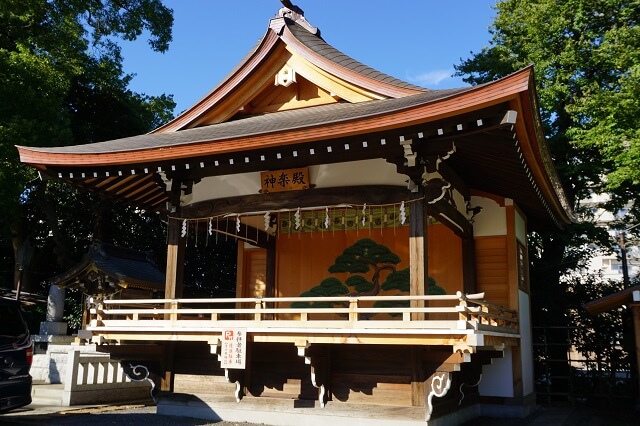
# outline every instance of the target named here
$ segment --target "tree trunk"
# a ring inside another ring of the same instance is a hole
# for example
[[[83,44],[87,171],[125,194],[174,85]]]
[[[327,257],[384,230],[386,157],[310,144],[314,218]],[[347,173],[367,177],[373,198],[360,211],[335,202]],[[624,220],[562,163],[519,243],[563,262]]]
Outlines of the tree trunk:
[[[14,259],[14,271],[13,288],[17,290],[18,285],[21,281],[21,277],[22,273],[21,269],[20,250],[27,238],[26,228],[22,214],[19,219],[11,225],[11,236]],[[22,289],[26,288],[24,281],[21,285]]]

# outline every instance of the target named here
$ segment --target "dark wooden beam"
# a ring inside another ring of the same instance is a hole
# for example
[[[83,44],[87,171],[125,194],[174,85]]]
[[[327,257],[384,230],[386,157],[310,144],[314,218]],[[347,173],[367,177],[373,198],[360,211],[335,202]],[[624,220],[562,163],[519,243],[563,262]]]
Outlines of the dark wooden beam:
[[[266,211],[277,211],[283,209],[288,209],[318,207],[330,205],[353,204],[378,204],[397,203],[418,197],[404,187],[384,185],[373,186],[341,187],[303,190],[241,196],[200,202],[182,208],[182,216],[186,218],[200,218],[214,216],[227,213],[240,213]]]
[[[463,214],[459,212],[457,208],[444,200],[440,200],[439,202],[429,205],[429,214],[447,227],[458,236],[462,238],[473,234],[473,229],[471,224]]]
[[[456,171],[452,169],[446,161],[439,162],[438,171],[443,178],[447,181],[451,183],[454,189],[458,191],[463,197],[467,202],[470,198],[470,189],[466,182],[458,175]]]
[[[213,232],[219,231],[220,232],[251,243],[258,247],[263,248],[268,250],[275,246],[276,241],[276,237],[254,227],[241,223],[240,226],[240,231],[237,231],[237,225],[234,217],[229,219],[219,220],[220,221],[213,220],[211,223]],[[208,221],[201,223],[206,227],[208,227]],[[206,228],[204,232],[208,232]]]

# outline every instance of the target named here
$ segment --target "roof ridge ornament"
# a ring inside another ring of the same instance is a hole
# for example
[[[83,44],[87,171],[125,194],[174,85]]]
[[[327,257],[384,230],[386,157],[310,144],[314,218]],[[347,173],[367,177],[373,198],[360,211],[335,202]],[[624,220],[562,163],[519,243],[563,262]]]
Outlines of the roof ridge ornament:
[[[309,23],[304,16],[304,12],[301,8],[297,6],[292,4],[290,0],[280,0],[284,7],[280,8],[278,12],[278,17],[283,17],[288,18],[292,20],[296,23],[300,25],[312,34],[320,36],[320,30]]]

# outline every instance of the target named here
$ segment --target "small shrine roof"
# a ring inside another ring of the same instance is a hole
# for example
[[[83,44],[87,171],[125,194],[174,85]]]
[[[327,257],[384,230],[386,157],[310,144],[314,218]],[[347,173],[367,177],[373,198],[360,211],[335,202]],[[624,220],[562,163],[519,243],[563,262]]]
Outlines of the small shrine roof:
[[[120,247],[96,241],[92,243],[88,251],[78,265],[65,273],[51,279],[51,283],[65,287],[77,287],[83,280],[87,280],[90,272],[95,271],[107,277],[109,281],[121,288],[133,287],[152,290],[164,290],[165,276],[149,257],[149,252],[140,251],[128,248]]]
[[[585,304],[584,305],[584,309],[591,314],[594,315],[608,311],[621,306],[622,305],[626,305],[634,303],[636,304],[640,304],[640,285],[636,285],[606,296],[594,300]]]

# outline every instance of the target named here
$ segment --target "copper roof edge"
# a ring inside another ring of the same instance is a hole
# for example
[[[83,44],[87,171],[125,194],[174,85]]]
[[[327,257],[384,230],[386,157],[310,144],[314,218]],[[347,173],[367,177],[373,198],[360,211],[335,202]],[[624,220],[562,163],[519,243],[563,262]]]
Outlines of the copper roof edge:
[[[56,164],[61,165],[65,164],[62,160],[52,161],[54,156],[62,159],[69,156],[92,157],[105,157],[109,155],[118,155],[123,153],[142,152],[149,152],[162,150],[175,149],[183,146],[237,139],[241,137],[257,136],[257,134],[245,136],[241,135],[228,138],[221,138],[215,139],[207,138],[197,139],[178,144],[171,145],[136,148],[117,151],[103,152],[88,151],[82,152],[55,152],[59,149],[70,148],[70,146],[51,148],[16,146],[19,151],[21,161],[30,164],[52,165]],[[523,74],[527,74],[527,79],[531,69],[527,67],[504,78],[480,85],[460,89],[460,91],[437,98],[405,107],[393,108],[379,114],[357,117],[356,120],[364,120],[375,116],[395,114],[402,112],[440,103],[455,98],[460,98],[501,85],[506,85],[511,88],[510,92],[504,95],[495,95],[499,97],[505,96],[510,97],[527,89],[518,81],[514,81],[512,88],[509,81],[516,79]],[[355,104],[335,104],[328,107],[348,105],[354,108],[362,108],[373,103],[387,102],[392,103],[406,101],[416,97],[434,95],[435,90],[403,98],[372,101]],[[213,125],[167,133],[157,133],[158,137],[169,138],[189,132],[200,132],[205,129],[236,122],[225,122]],[[269,134],[275,132],[283,132],[289,130],[303,130],[333,124],[339,124],[340,120],[329,122],[315,123],[306,127],[297,127],[293,129],[277,129],[270,132],[264,132],[258,134]],[[119,139],[84,145],[84,146],[94,146],[98,144],[104,144],[144,137],[151,137],[155,134],[145,134]],[[286,113],[304,113],[313,108],[326,108],[326,105],[317,107],[288,111]],[[482,102],[473,101],[473,105],[481,106]],[[77,165],[84,165],[78,160],[71,162]],[[116,160],[108,162],[110,164],[120,164]],[[450,92],[456,89],[445,89]],[[83,145],[76,145],[75,147],[82,147]],[[356,121],[354,120],[342,120],[346,121]],[[91,162],[92,165],[99,164]],[[126,162],[122,164],[130,164]]]
[[[636,285],[606,296],[594,300],[583,305],[583,308],[592,315],[604,312],[624,304],[637,303],[640,301],[634,300],[634,292],[640,291],[640,285]]]
[[[534,66],[531,64],[522,70],[530,70],[528,85],[528,93],[530,105],[533,115],[534,125],[537,130],[535,134],[537,149],[540,154],[542,161],[542,165],[544,168],[550,184],[554,191],[557,199],[560,204],[560,210],[567,216],[564,218],[565,224],[578,223],[579,221],[574,212],[572,207],[569,203],[565,190],[552,159],[546,139],[542,131],[542,121],[539,108],[535,79]]]

